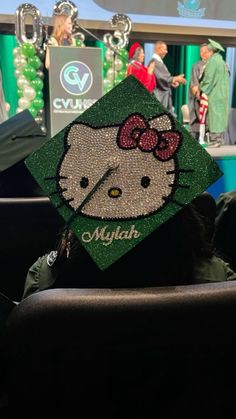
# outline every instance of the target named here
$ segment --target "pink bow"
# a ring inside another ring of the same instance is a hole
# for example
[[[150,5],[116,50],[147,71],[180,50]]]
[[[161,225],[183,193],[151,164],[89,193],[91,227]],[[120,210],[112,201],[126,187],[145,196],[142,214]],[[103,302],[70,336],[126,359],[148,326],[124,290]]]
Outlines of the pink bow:
[[[144,152],[153,152],[154,156],[158,159],[162,161],[166,161],[172,158],[176,152],[179,147],[180,143],[180,133],[176,131],[159,131],[155,128],[151,128],[149,123],[142,115],[138,114],[133,114],[122,124],[118,132],[118,137],[117,141],[120,148],[125,149],[134,149],[137,147]]]

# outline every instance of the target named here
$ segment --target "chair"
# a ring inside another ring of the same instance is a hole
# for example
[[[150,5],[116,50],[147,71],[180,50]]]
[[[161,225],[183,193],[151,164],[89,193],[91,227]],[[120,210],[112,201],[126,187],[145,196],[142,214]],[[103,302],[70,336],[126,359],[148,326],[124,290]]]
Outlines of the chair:
[[[0,291],[12,299],[18,301],[21,299],[25,280],[28,269],[38,257],[53,249],[60,229],[64,223],[62,218],[47,197],[31,197],[29,198],[0,198],[0,229],[1,233],[0,250],[0,264],[1,268]]]
[[[7,328],[7,363],[9,370],[9,405],[18,418],[41,418],[44,411],[70,418],[75,408],[75,417],[138,418],[198,419],[202,417],[233,418],[236,414],[235,398],[236,378],[236,328],[236,282],[160,288],[132,289],[59,289],[45,291],[29,296],[13,309],[9,317]]]
[[[187,104],[183,104],[181,107],[182,117],[182,121],[184,126],[188,126],[189,122],[190,122],[189,109],[188,105]]]

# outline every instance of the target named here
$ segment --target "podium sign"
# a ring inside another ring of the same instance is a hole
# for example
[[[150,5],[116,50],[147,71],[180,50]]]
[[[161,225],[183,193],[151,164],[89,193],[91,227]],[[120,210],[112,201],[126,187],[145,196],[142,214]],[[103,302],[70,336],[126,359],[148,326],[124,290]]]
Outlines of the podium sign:
[[[84,48],[75,47],[49,46],[49,56],[50,60],[49,77],[49,101],[50,137],[54,136],[98,100],[102,95],[102,52],[101,48],[83,47]]]

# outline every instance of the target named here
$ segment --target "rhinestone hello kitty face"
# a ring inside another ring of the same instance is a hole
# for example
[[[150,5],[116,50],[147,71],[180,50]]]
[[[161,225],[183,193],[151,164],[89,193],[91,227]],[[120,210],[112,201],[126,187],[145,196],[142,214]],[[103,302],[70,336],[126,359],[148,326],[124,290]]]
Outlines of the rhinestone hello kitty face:
[[[80,123],[73,123],[69,128],[65,137],[65,150],[57,169],[57,192],[61,198],[63,205],[67,205],[77,214],[104,220],[121,219],[135,219],[156,213],[172,200],[175,192],[179,186],[179,173],[177,153],[182,141],[181,133],[175,129],[174,119],[168,114],[161,114],[149,120],[139,113],[135,113],[128,116],[120,126],[113,126],[101,128],[96,128]]]

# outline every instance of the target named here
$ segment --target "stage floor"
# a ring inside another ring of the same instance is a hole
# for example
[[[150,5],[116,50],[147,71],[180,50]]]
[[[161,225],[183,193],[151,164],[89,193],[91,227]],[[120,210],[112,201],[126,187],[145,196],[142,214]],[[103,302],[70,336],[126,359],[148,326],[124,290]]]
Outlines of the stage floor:
[[[206,147],[205,149],[211,156],[215,158],[220,157],[225,157],[236,156],[236,145],[223,145],[225,146],[217,147]]]
[[[213,148],[215,147],[206,147],[205,150],[212,156],[223,173],[223,176],[211,186],[208,190],[216,199],[222,193],[231,191],[236,189],[236,145],[224,145],[224,146]]]

